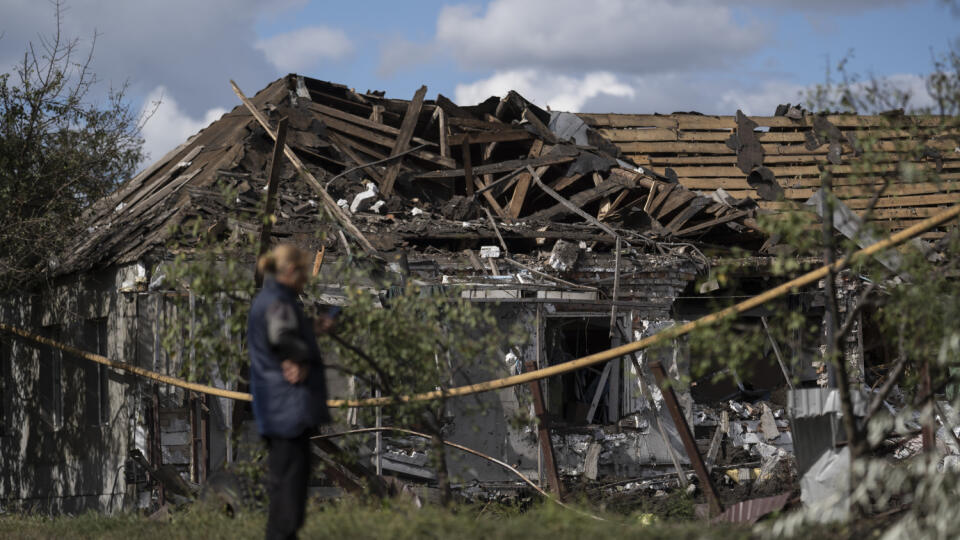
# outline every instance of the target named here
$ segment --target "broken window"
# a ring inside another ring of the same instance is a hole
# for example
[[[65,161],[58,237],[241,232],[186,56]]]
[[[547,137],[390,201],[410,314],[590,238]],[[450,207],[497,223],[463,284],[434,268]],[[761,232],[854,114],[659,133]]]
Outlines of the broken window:
[[[58,349],[43,344],[39,349],[39,367],[38,371],[39,379],[38,383],[39,399],[42,418],[54,429],[59,429],[62,425],[63,413],[62,390],[62,352]],[[60,340],[61,330],[59,325],[44,326],[41,332],[43,336],[53,340]]]
[[[569,424],[580,425],[605,421],[610,415],[609,411],[618,412],[618,404],[611,402],[610,386],[612,362],[600,366],[590,367],[548,379],[547,387],[547,411],[553,418],[561,418]],[[551,365],[559,364],[611,348],[609,320],[607,316],[582,318],[552,318],[547,320],[545,350],[547,362]]]
[[[81,359],[84,385],[83,400],[83,416],[85,425],[92,426],[104,425],[109,423],[109,415],[108,370],[107,366]],[[107,318],[98,318],[85,321],[83,330],[84,350],[98,354],[102,356],[107,356]]]

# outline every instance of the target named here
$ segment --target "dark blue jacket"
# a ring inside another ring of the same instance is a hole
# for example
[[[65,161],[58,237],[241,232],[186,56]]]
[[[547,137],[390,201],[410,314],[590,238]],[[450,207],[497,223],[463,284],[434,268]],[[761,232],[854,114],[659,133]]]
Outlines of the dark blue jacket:
[[[296,438],[309,429],[331,421],[326,402],[326,387],[324,371],[311,320],[306,317],[299,302],[295,291],[269,278],[264,281],[263,289],[255,296],[249,315],[247,337],[251,363],[250,370],[250,385],[253,398],[253,409],[259,433],[264,437],[277,438]],[[300,350],[292,351],[271,342],[271,337],[268,331],[268,318],[279,309],[289,314],[293,320],[291,338]],[[293,386],[283,378],[281,363],[287,357],[310,366],[306,380]]]

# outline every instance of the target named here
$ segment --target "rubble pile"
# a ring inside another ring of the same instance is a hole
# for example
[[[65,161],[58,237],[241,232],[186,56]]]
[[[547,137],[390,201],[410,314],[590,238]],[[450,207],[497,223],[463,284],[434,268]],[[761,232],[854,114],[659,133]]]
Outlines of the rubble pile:
[[[748,198],[735,199],[720,192],[707,196],[683,187],[676,179],[637,165],[575,114],[544,111],[515,92],[462,108],[440,94],[435,101],[425,100],[425,86],[409,101],[385,98],[380,92],[360,93],[341,85],[293,75],[273,83],[250,100],[273,128],[281,118],[288,118],[287,145],[319,185],[310,184],[286,159],[279,169],[274,238],[314,243],[318,228],[317,215],[328,195],[379,251],[445,249],[502,242],[513,252],[525,252],[560,239],[610,247],[618,236],[629,242],[652,247],[656,241],[701,240],[722,243],[733,241],[731,235],[713,234],[714,229],[752,233],[756,204]],[[273,139],[242,105],[196,135],[92,208],[87,217],[88,233],[59,265],[61,272],[140,259],[170,241],[171,230],[200,218],[208,231],[226,239],[259,231]],[[330,233],[327,248],[344,249]]]

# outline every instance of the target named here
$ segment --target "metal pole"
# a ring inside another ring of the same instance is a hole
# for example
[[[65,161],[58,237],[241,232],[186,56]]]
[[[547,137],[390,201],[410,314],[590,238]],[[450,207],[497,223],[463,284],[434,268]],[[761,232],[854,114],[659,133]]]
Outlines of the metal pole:
[[[539,443],[543,457],[543,461],[553,492],[562,501],[564,493],[563,486],[556,465],[543,396],[539,379],[528,383],[533,396],[534,411],[538,419],[538,433]],[[526,370],[533,370],[537,367],[534,362],[527,362],[525,366]]]
[[[723,512],[717,491],[711,480],[705,464],[700,454],[695,441],[686,420],[681,411],[679,403],[672,387],[668,383],[666,374],[661,362],[653,361],[649,366],[655,377],[660,388],[666,405],[676,426],[691,463],[700,481],[701,487],[706,495],[711,515],[716,516]]]

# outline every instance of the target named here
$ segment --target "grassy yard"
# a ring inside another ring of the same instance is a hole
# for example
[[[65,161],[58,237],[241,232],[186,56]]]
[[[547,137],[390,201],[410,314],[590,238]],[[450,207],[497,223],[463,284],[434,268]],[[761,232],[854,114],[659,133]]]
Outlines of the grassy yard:
[[[403,503],[369,504],[351,500],[339,502],[312,505],[301,538],[399,539],[450,538],[518,539],[523,540],[573,538],[585,539],[622,538],[666,539],[675,540],[702,538],[744,539],[752,537],[749,528],[733,526],[707,526],[703,522],[651,520],[651,515],[639,511],[631,515],[603,514],[604,522],[549,504],[536,506],[524,512],[501,506],[460,506],[450,509],[429,506],[418,509]],[[14,515],[0,516],[0,538],[55,539],[79,538],[150,539],[202,538],[206,539],[263,538],[265,515],[259,511],[249,511],[233,518],[209,509],[194,507],[175,513],[168,519],[152,520],[133,514],[106,517],[94,514],[56,518]]]

